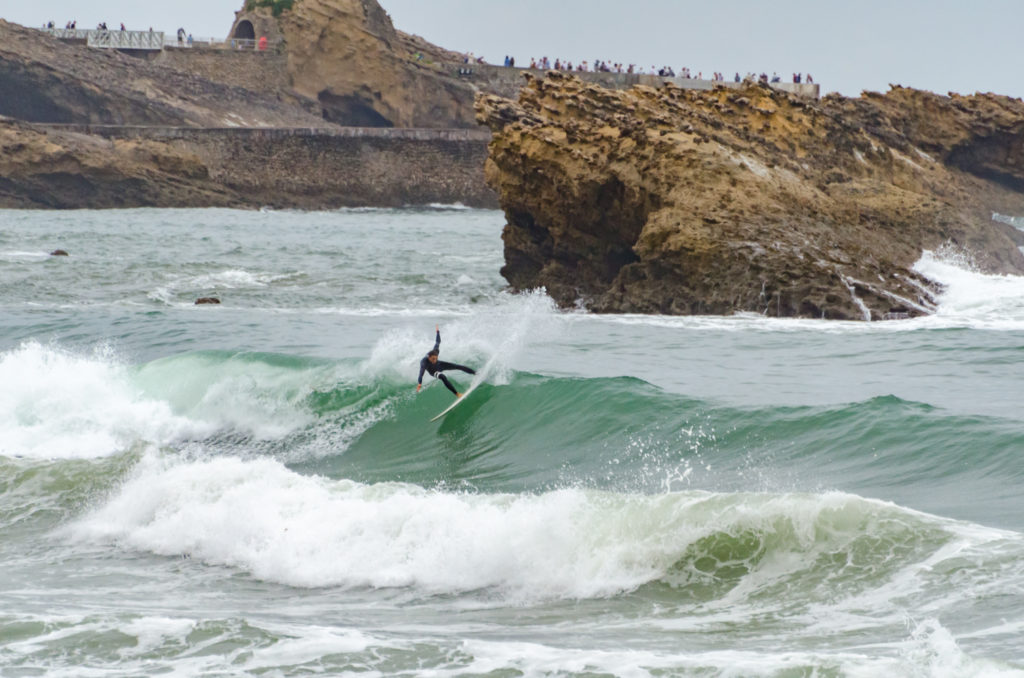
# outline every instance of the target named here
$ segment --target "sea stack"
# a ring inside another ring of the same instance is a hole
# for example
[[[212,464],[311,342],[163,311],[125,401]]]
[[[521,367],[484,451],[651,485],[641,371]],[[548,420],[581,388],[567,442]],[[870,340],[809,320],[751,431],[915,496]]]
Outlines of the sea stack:
[[[280,29],[287,45],[288,70],[294,91],[309,100],[318,102],[325,120],[342,125],[373,127],[475,127],[473,105],[475,88],[452,77],[449,69],[439,68],[438,61],[461,62],[461,55],[440,48],[396,30],[388,14],[376,0],[301,0],[280,17]]]
[[[920,315],[933,311],[937,287],[912,268],[924,250],[944,247],[964,250],[983,271],[1024,274],[1023,236],[1013,227],[992,220],[992,213],[1024,214],[1024,103],[996,95],[944,96],[898,87],[884,95],[867,93],[856,100],[832,95],[821,100],[806,99],[753,82],[706,91],[638,86],[625,92],[605,89],[561,72],[529,80],[516,101],[491,95],[477,96],[478,120],[493,131],[485,178],[497,192],[506,215],[504,276],[516,290],[543,287],[563,307],[581,303],[593,311],[680,314],[760,313],[764,315],[863,320]]]

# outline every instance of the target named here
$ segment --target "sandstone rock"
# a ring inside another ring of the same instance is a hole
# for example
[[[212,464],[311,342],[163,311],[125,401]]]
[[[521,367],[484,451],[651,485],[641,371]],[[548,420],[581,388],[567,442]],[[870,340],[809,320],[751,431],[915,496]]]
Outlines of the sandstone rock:
[[[362,125],[473,126],[473,90],[435,64],[458,56],[395,29],[375,1],[301,0],[284,18],[290,42],[272,54],[229,50],[174,50],[149,59],[62,42],[42,32],[0,20],[0,207],[93,208],[152,206],[272,206],[309,209],[461,202],[473,206],[495,207],[497,199],[482,180],[487,135],[412,135],[383,138],[342,129],[332,121]],[[224,76],[231,65],[255,64],[271,78]],[[293,91],[283,61],[287,58],[307,96]],[[428,55],[420,64],[412,54]]]
[[[923,251],[945,245],[967,249],[986,271],[1024,273],[1021,232],[991,220],[992,212],[1024,215],[1024,103],[991,95],[945,97],[896,87],[889,94],[807,101],[749,81],[742,89],[691,90],[639,87],[626,91],[610,91],[555,71],[523,88],[516,102],[492,96],[477,96],[478,121],[491,127],[494,135],[485,172],[506,213],[504,275],[514,289],[544,287],[563,306],[581,302],[594,311],[687,314],[750,312],[779,316],[873,319],[928,313],[934,308],[935,285],[911,269]]]
[[[289,71],[295,92],[320,102],[327,120],[344,125],[398,127],[474,127],[473,89],[432,64],[417,61],[413,53],[431,51],[437,58],[442,51],[420,39],[396,31],[389,17],[376,0],[300,0],[281,16],[280,23],[286,42]]]
[[[66,44],[40,31],[0,21],[0,115],[29,122],[124,125],[211,126],[324,126],[324,121],[300,106],[280,101],[277,92],[260,92],[210,81],[187,71],[165,67],[111,50],[92,49],[85,46]]]
[[[148,141],[112,141],[87,135],[67,133],[53,130],[43,133],[26,124],[0,119],[0,207],[97,208],[139,206],[234,206],[243,203],[237,195],[221,186],[208,181],[206,168],[195,155],[158,142]]]

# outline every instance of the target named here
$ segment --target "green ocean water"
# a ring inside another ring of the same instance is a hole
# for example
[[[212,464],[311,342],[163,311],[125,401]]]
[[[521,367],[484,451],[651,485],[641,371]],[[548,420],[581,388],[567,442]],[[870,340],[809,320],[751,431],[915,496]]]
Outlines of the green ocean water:
[[[0,676],[985,676],[1024,674],[1024,278],[978,274],[948,253],[923,256],[919,270],[946,285],[938,315],[905,322],[864,324],[763,318],[600,316],[556,309],[542,292],[509,295],[501,278],[501,213],[439,207],[318,213],[210,210],[0,211]],[[422,394],[414,391],[419,359],[433,345],[435,325],[441,325],[441,359],[476,366],[484,382],[440,423],[428,421],[452,401],[449,392],[427,376]],[[220,306],[193,305],[207,295],[221,298]]]

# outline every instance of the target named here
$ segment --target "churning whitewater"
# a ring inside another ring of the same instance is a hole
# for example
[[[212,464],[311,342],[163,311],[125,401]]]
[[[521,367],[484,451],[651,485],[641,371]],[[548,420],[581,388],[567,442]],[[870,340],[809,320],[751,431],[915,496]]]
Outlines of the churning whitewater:
[[[978,274],[966,252],[925,253],[917,269],[946,286],[936,315],[885,323],[698,317],[598,316],[557,310],[542,292],[514,296],[503,290],[500,213],[437,206],[421,210],[351,210],[328,213],[142,210],[60,213],[0,211],[0,673],[13,676],[482,675],[505,676],[1024,676],[1024,524],[1019,489],[1024,480],[1024,278]],[[458,409],[430,424],[453,396],[429,376],[416,394],[418,361],[432,345],[435,324],[442,326],[442,358],[483,370],[488,378]],[[206,295],[220,298],[220,306],[195,306]],[[47,257],[58,246],[72,256]]]

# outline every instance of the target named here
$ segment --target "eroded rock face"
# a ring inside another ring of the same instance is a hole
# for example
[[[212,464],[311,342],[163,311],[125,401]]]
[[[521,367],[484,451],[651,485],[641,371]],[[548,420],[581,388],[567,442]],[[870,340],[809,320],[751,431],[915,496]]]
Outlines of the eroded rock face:
[[[300,0],[279,19],[287,47],[289,73],[295,90],[301,95],[320,102],[326,120],[343,125],[390,127],[475,127],[473,108],[474,89],[454,79],[435,65],[417,61],[414,54],[431,47],[423,41],[396,31],[388,15],[375,0]]]
[[[302,107],[279,100],[278,92],[260,92],[213,82],[189,72],[165,67],[111,50],[94,49],[63,43],[40,31],[0,20],[0,115],[28,122],[121,125],[220,127],[252,126],[269,127],[323,126],[322,120]]]
[[[516,101],[490,96],[477,97],[478,120],[494,132],[485,174],[506,212],[504,277],[517,289],[544,287],[563,306],[581,302],[594,311],[684,314],[755,312],[775,316],[869,319],[926,313],[934,308],[935,285],[911,269],[924,250],[945,246],[965,249],[985,271],[1024,273],[1021,232],[991,220],[992,212],[1024,214],[1022,147],[1024,136],[1024,103],[997,96],[947,97],[897,87],[886,95],[806,101],[752,82],[743,88],[699,92],[673,87],[609,91],[562,73],[549,73],[545,79],[532,79]]]
[[[46,208],[100,208],[138,206],[236,206],[244,203],[239,196],[209,180],[207,167],[193,154],[162,143],[149,141],[112,141],[86,135],[55,132],[42,133],[27,125],[7,120],[0,120],[0,205],[5,207]]]

